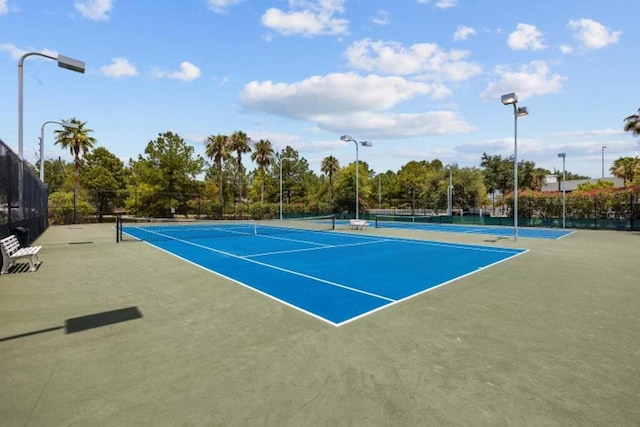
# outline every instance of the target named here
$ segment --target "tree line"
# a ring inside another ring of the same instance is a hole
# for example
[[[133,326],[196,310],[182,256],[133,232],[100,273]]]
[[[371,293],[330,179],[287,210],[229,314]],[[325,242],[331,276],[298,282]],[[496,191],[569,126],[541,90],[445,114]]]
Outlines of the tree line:
[[[322,159],[320,175],[312,171],[307,160],[291,146],[276,152],[268,139],[253,140],[244,131],[235,131],[231,135],[213,134],[206,138],[203,158],[179,135],[170,131],[162,133],[147,143],[144,152],[125,164],[106,148],[98,146],[86,122],[73,118],[68,120],[79,127],[56,130],[55,143],[70,151],[74,162],[68,163],[59,159],[45,161],[45,181],[48,186],[53,222],[70,222],[70,216],[85,218],[115,213],[125,213],[138,216],[163,217],[178,215],[216,218],[233,217],[273,218],[278,216],[280,209],[287,215],[335,213],[352,215],[355,208],[356,162],[342,166],[333,155]],[[454,209],[481,208],[491,211],[505,204],[505,196],[513,191],[513,157],[483,153],[479,167],[461,167],[456,164],[445,165],[438,159],[406,162],[398,171],[374,172],[365,161],[358,162],[360,209],[364,212],[372,208],[393,209],[409,209],[413,212],[428,211],[436,213],[447,211],[449,187],[452,186],[452,205]],[[540,191],[546,175],[562,176],[560,171],[541,168],[531,161],[521,161],[518,166],[518,187],[524,191]],[[609,171],[630,185],[640,177],[640,160],[636,157],[622,157],[613,163]],[[625,118],[625,130],[638,136],[640,131],[638,114]],[[566,179],[589,178],[568,172]],[[248,158],[253,168],[245,168]]]

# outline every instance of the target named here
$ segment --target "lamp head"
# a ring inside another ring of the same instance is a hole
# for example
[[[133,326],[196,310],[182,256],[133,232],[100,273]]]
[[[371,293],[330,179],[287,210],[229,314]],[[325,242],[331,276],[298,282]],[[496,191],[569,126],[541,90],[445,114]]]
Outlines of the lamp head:
[[[61,55],[58,55],[57,59],[59,67],[71,70],[76,72],[83,73],[85,72],[85,62],[81,61]]]
[[[371,147],[373,144],[369,141],[363,141],[359,143],[364,147]]]
[[[63,121],[59,124],[66,128],[73,129],[78,129],[79,127],[79,125],[75,123],[67,121]]]
[[[354,141],[354,139],[349,135],[342,135],[340,138],[341,141]]]
[[[516,115],[519,117],[525,116],[529,114],[527,108],[528,107],[518,107],[517,110]]]
[[[512,104],[517,103],[518,99],[516,94],[514,93],[510,93],[501,96],[501,101],[504,105],[508,105]]]
[[[564,158],[566,157],[566,153],[558,153],[557,157],[558,156],[560,158]]]

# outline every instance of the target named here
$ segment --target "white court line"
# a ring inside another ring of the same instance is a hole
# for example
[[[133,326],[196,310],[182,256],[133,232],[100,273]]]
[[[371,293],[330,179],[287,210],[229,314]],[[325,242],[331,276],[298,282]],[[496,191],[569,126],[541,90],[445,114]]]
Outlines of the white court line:
[[[509,257],[500,260],[482,267],[477,268],[476,270],[453,278],[449,280],[436,285],[395,301],[391,303],[360,314],[344,321],[336,324],[337,327],[341,326],[382,310],[416,297],[466,277],[511,259],[529,252],[529,249],[519,253],[516,253]]]
[[[300,243],[304,243],[324,247],[331,247],[331,245],[324,244],[316,242],[307,241],[305,240],[293,239],[282,237],[270,235],[268,235],[258,234],[260,233],[256,234],[257,237],[266,238],[277,240],[281,240]]]
[[[353,292],[362,294],[387,301],[392,302],[396,300],[387,297],[355,288],[349,286],[326,280],[313,276],[283,268],[270,264],[247,258],[237,255],[185,240],[175,238],[171,238],[171,240],[178,241],[182,243],[190,245],[227,256],[266,267],[298,276],[314,281],[345,289]],[[149,232],[160,236],[167,237],[167,236],[160,233],[149,231]]]
[[[278,251],[269,252],[246,255],[244,257],[248,258],[264,256],[281,254],[288,253],[295,253],[309,251],[338,248],[357,246],[376,244],[385,242],[385,240],[378,240],[380,241],[375,241],[355,243],[350,244],[334,245],[324,245],[323,247],[319,247],[299,249]],[[303,242],[301,241],[294,240],[297,242]]]

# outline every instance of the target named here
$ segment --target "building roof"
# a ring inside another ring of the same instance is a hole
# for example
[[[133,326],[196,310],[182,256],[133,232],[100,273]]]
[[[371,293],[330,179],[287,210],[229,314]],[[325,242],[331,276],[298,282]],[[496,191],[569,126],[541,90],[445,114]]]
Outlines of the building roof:
[[[605,178],[586,179],[570,180],[566,181],[565,191],[568,192],[575,191],[579,185],[586,183],[591,183],[595,184],[600,181],[612,182],[614,188],[624,188],[624,183],[623,179],[615,177],[607,177]],[[557,180],[556,182],[547,182],[542,186],[541,191],[544,192],[553,192],[562,191],[561,180]]]

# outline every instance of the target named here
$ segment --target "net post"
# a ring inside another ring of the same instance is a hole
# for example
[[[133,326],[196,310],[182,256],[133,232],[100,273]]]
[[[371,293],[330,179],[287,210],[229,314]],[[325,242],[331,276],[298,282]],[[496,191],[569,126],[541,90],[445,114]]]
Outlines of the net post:
[[[116,243],[119,243],[121,240],[121,229],[122,225],[121,222],[121,218],[120,216],[116,216]]]
[[[379,228],[378,225],[378,215],[376,215],[375,218],[375,228]]]
[[[332,215],[331,218],[331,230],[335,230],[335,215]]]

